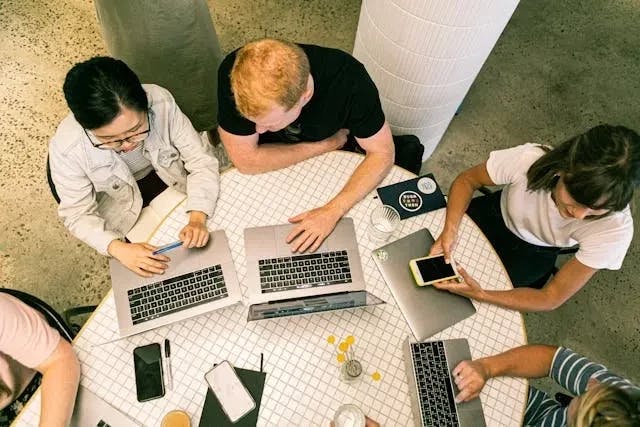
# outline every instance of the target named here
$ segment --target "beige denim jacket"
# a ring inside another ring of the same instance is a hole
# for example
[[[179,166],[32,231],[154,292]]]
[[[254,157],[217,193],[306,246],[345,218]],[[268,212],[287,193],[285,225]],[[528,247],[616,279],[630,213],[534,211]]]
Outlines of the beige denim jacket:
[[[52,178],[57,192],[61,200],[58,212],[65,225],[73,235],[105,255],[110,241],[122,238],[134,225],[141,211],[142,199],[137,183],[124,161],[115,151],[95,148],[78,122],[69,114],[60,124],[49,145],[49,158]],[[143,155],[150,160],[158,176],[169,186],[187,195],[186,210],[203,211],[209,218],[213,215],[219,191],[219,164],[208,142],[202,140],[187,118],[181,111],[168,91],[158,86],[144,84],[149,101],[150,132],[144,141]]]

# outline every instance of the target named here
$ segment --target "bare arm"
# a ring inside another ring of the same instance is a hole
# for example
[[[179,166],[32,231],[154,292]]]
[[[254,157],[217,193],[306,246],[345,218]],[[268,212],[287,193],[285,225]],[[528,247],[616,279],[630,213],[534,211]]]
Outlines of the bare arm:
[[[322,141],[314,142],[304,142],[293,144],[282,144],[274,143],[258,145],[259,134],[244,136],[235,135],[228,132],[219,126],[218,129],[222,143],[235,167],[243,174],[257,174],[284,168],[313,157],[341,148],[346,141],[348,131],[342,129],[332,136]]]
[[[501,376],[525,378],[541,378],[549,375],[557,347],[545,345],[526,345],[512,349],[500,354],[471,361],[462,361],[453,370],[454,379],[460,391],[456,398],[459,402],[471,400],[478,396],[488,379]]]
[[[443,231],[430,250],[430,254],[444,253],[446,261],[450,259],[457,239],[459,226],[462,218],[467,209],[475,191],[481,187],[495,185],[488,174],[486,166],[486,162],[484,162],[464,171],[458,175],[452,184],[450,190],[446,210],[445,223]]]
[[[516,288],[505,291],[495,291],[482,289],[478,283],[461,268],[459,270],[464,280],[461,284],[452,281],[434,284],[438,289],[447,290],[479,301],[494,304],[509,309],[527,312],[550,311],[555,309],[563,304],[585,285],[597,270],[583,264],[574,257],[565,264],[553,278],[542,289],[526,288]]]
[[[70,343],[61,338],[53,353],[40,365],[36,369],[43,374],[41,408],[40,426],[64,426],[69,425],[74,406],[80,375],[80,365]]]
[[[393,165],[395,152],[391,132],[386,121],[381,129],[371,137],[357,140],[361,147],[366,150],[366,157],[355,170],[341,191],[324,206],[305,212],[289,219],[290,222],[297,223],[287,238],[287,242],[292,244],[292,250],[303,252],[307,250],[315,251],[331,232],[340,218],[344,215],[360,200],[380,183]]]

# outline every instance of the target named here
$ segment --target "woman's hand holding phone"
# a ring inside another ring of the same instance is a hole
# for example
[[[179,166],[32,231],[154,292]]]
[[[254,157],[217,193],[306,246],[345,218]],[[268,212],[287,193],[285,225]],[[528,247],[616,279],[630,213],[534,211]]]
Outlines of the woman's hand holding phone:
[[[453,252],[457,243],[457,230],[446,227],[431,247],[429,252],[429,256],[443,254],[446,262],[449,263],[453,258]]]
[[[453,280],[433,283],[433,286],[438,289],[443,290],[472,299],[478,300],[482,300],[481,296],[484,291],[480,286],[478,282],[469,275],[463,267],[458,266],[457,270],[463,281]]]

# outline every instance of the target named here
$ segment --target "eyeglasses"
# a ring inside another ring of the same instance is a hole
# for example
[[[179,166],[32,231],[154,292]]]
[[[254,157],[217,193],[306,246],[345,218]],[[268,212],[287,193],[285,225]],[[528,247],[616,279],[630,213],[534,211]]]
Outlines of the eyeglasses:
[[[150,131],[149,113],[147,111],[147,123],[148,127],[147,130],[137,133],[126,138],[121,139],[102,143],[94,144],[92,136],[97,139],[98,137],[92,133],[89,132],[85,129],[83,129],[85,133],[95,148],[117,150],[121,148],[125,143],[132,144],[136,144],[144,140],[147,136]]]

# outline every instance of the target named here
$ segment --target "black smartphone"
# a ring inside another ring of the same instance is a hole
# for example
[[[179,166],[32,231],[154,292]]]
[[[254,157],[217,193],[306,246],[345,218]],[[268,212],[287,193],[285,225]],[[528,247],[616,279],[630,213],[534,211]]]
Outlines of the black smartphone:
[[[142,402],[162,397],[165,393],[161,349],[160,344],[155,343],[135,348],[133,352],[137,398],[138,402]]]

